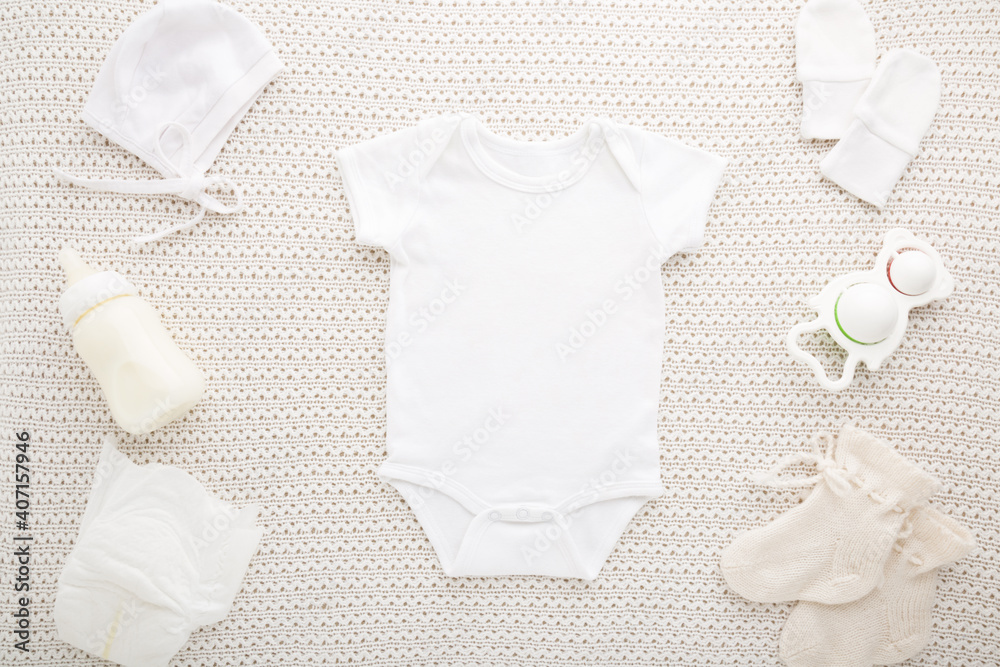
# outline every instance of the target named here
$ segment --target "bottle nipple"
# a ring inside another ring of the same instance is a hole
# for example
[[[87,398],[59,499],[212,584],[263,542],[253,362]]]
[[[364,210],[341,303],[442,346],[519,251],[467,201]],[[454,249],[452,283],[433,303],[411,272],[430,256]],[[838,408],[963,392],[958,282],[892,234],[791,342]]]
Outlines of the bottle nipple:
[[[71,286],[82,279],[97,273],[97,271],[84,261],[77,252],[71,246],[64,246],[59,253],[59,261],[66,275],[67,287]]]

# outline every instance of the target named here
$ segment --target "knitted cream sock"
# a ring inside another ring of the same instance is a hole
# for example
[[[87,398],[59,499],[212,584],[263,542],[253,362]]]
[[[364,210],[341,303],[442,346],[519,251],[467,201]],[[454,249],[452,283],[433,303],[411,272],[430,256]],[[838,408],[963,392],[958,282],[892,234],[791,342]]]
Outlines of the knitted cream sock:
[[[836,443],[836,454],[831,458],[834,442],[831,436],[825,457],[815,441],[813,453],[788,456],[762,480],[777,486],[802,486],[816,482],[816,487],[802,504],[785,513],[771,524],[742,535],[722,553],[722,571],[731,588],[744,597],[761,602],[807,600],[832,604],[855,600],[867,594],[878,582],[907,512],[937,491],[938,482],[877,438],[845,424]],[[776,478],[782,468],[799,463],[814,463],[820,471],[815,477],[784,482]]]
[[[931,616],[939,567],[963,558],[975,546],[972,537],[966,529],[948,517],[930,508],[921,508],[912,512],[912,533],[897,544],[886,565],[884,584],[859,600],[839,605],[824,605],[811,602],[800,602],[789,618],[781,637],[780,658],[791,667],[863,667],[901,662],[917,655],[927,643],[932,625]]]

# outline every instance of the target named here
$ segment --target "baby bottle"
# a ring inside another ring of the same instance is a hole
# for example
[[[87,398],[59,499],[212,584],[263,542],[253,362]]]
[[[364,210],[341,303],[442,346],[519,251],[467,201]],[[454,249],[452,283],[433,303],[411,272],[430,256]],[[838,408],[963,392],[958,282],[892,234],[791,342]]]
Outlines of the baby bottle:
[[[87,364],[99,383],[115,420],[123,429],[134,435],[145,434],[186,414],[203,397],[204,379],[201,372],[173,340],[154,309],[137,295],[136,288],[116,271],[97,271],[84,262],[72,248],[64,247],[58,255],[67,278],[67,288],[61,297],[59,304],[63,319],[72,334],[75,349]]]

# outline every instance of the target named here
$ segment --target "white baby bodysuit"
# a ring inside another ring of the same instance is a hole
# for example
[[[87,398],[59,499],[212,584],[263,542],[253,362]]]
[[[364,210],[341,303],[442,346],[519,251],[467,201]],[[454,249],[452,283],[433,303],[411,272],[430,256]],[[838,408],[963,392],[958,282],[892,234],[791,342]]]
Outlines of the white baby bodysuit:
[[[387,381],[387,458],[378,473],[405,497],[425,530],[448,576],[538,575],[595,579],[625,526],[644,503],[661,494],[657,429],[658,396],[665,322],[660,266],[671,254],[700,246],[708,210],[726,160],[652,133],[605,120],[591,120],[565,140],[519,142],[490,133],[476,117],[457,112],[429,119],[415,126],[340,150],[337,155],[359,243],[386,248],[391,258],[386,337]]]

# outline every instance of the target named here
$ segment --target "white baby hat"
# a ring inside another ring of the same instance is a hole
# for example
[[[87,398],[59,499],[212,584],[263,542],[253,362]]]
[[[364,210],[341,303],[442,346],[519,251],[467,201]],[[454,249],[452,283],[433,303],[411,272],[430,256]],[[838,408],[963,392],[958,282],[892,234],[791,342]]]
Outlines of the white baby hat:
[[[800,13],[795,28],[797,77],[803,87],[803,113],[801,131],[804,139],[833,139],[842,137],[851,122],[853,108],[867,87],[875,69],[876,51],[874,28],[857,0],[809,0]]]
[[[212,0],[161,0],[156,6],[133,22],[116,42],[101,69],[81,118],[102,134],[143,159],[165,177],[159,181],[100,180],[81,179],[56,170],[60,177],[72,183],[93,189],[142,194],[170,194],[199,203],[199,213],[189,222],[135,240],[141,244],[198,223],[207,209],[222,213],[233,213],[243,209],[240,188],[224,176],[204,177],[233,129],[264,88],[283,68],[271,45],[253,24],[229,7]],[[237,198],[236,206],[225,206],[205,190],[222,185],[232,188]]]
[[[822,174],[856,196],[881,208],[885,206],[889,195],[912,159],[917,154],[920,141],[928,130],[939,105],[941,79],[937,66],[928,58],[912,50],[901,49],[890,52],[883,57],[869,86],[855,107],[853,119],[845,135],[819,164]]]

